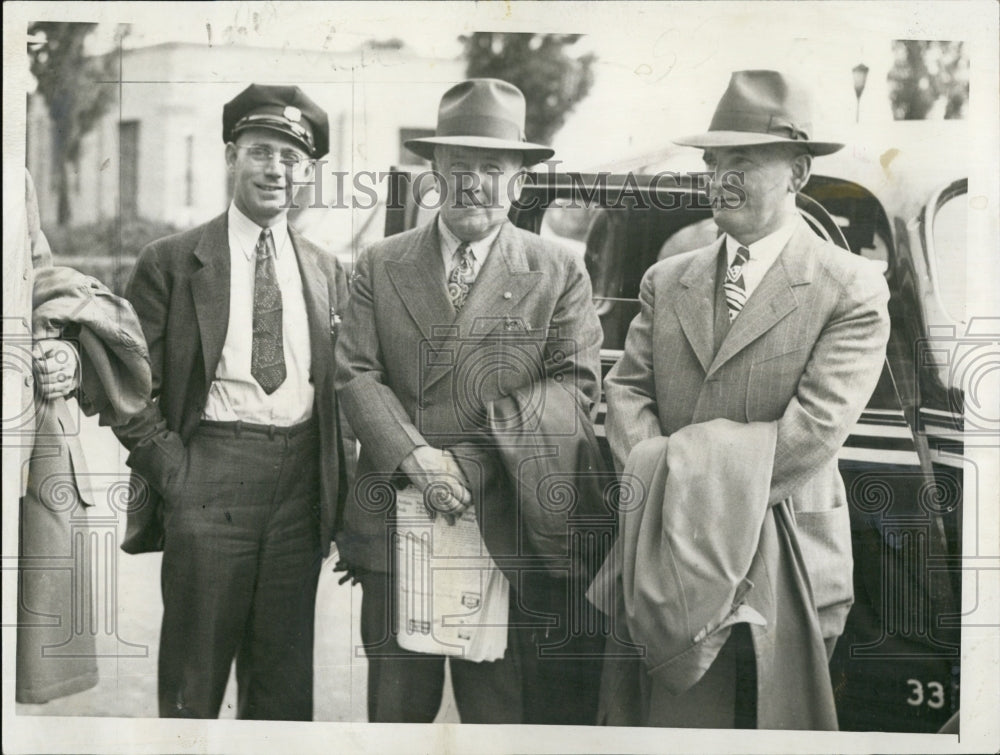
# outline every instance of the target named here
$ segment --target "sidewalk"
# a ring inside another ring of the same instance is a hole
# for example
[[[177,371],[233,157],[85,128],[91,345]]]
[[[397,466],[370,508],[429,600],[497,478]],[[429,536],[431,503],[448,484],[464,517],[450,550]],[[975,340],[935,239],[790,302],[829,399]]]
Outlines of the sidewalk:
[[[90,613],[97,638],[99,685],[90,690],[41,705],[16,705],[17,715],[157,717],[156,686],[157,652],[162,608],[160,596],[160,554],[128,555],[116,547],[125,527],[124,515],[115,509],[115,483],[127,478],[126,455],[109,429],[100,427],[95,418],[81,418],[81,431],[89,468],[105,492],[87,513],[93,547],[90,560],[94,583],[101,586],[95,593]],[[361,588],[337,585],[341,574],[333,574],[334,555],[323,564],[317,595],[314,690],[314,721],[366,722],[366,679],[367,665],[361,645],[359,626]],[[220,718],[235,718],[236,690],[233,673],[223,704]],[[458,722],[454,704],[449,690],[437,720],[441,722]]]

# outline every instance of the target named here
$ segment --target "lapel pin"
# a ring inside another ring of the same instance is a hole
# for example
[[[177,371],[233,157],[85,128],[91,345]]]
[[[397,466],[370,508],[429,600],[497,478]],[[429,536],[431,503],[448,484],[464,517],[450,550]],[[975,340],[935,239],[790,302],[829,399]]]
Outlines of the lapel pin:
[[[503,294],[503,298],[506,300],[510,300],[512,297],[512,293],[509,291],[505,291]]]

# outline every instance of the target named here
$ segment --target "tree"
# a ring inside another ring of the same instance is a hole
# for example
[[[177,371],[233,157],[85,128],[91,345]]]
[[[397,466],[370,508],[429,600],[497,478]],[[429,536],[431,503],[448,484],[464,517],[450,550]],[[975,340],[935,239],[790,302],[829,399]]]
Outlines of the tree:
[[[53,138],[53,160],[57,170],[58,214],[58,225],[66,225],[71,217],[69,194],[68,166],[77,162],[82,140],[115,99],[117,87],[111,84],[117,77],[117,59],[114,55],[86,56],[85,42],[98,25],[93,23],[36,22],[29,26],[28,33],[44,40],[29,49],[30,69],[37,81],[38,91],[45,101],[51,121]],[[125,32],[125,26],[119,26],[119,39]]]
[[[934,107],[943,108],[943,118],[964,118],[969,96],[968,58],[964,53],[963,42],[908,40],[895,40],[893,44],[895,60],[888,76],[893,112],[896,120],[928,119]]]
[[[504,80],[515,85],[524,93],[526,100],[526,140],[548,145],[574,108],[589,92],[593,83],[592,65],[596,57],[591,53],[573,58],[565,51],[579,39],[580,35],[478,32],[461,39],[467,64],[466,74],[471,78],[490,77]]]

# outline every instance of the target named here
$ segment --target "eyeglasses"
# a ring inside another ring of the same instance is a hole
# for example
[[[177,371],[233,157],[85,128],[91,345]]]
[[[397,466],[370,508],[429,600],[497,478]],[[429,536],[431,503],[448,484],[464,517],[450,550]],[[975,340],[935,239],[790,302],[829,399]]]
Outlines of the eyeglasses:
[[[251,146],[239,146],[240,149],[245,149],[247,153],[254,162],[261,164],[270,164],[277,153],[279,162],[288,167],[294,168],[306,162],[308,159],[299,153],[292,150],[283,150],[279,153],[266,146],[255,145]]]

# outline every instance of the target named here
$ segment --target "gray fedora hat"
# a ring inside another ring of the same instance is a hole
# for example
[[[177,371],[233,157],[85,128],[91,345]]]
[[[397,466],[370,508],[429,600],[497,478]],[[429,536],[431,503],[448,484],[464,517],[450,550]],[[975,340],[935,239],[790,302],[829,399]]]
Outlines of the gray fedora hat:
[[[433,160],[434,146],[443,145],[517,151],[523,153],[525,165],[530,165],[552,157],[554,150],[546,146],[525,141],[524,130],[526,108],[524,95],[517,87],[503,80],[484,78],[467,80],[455,85],[444,94],[439,105],[437,128],[434,136],[407,140],[405,146],[423,158]]]
[[[708,132],[673,140],[677,144],[701,148],[747,146],[777,143],[802,143],[815,156],[830,154],[845,146],[840,143],[812,140],[812,99],[806,87],[796,80],[777,71],[763,70],[749,70],[734,72],[713,116]]]

